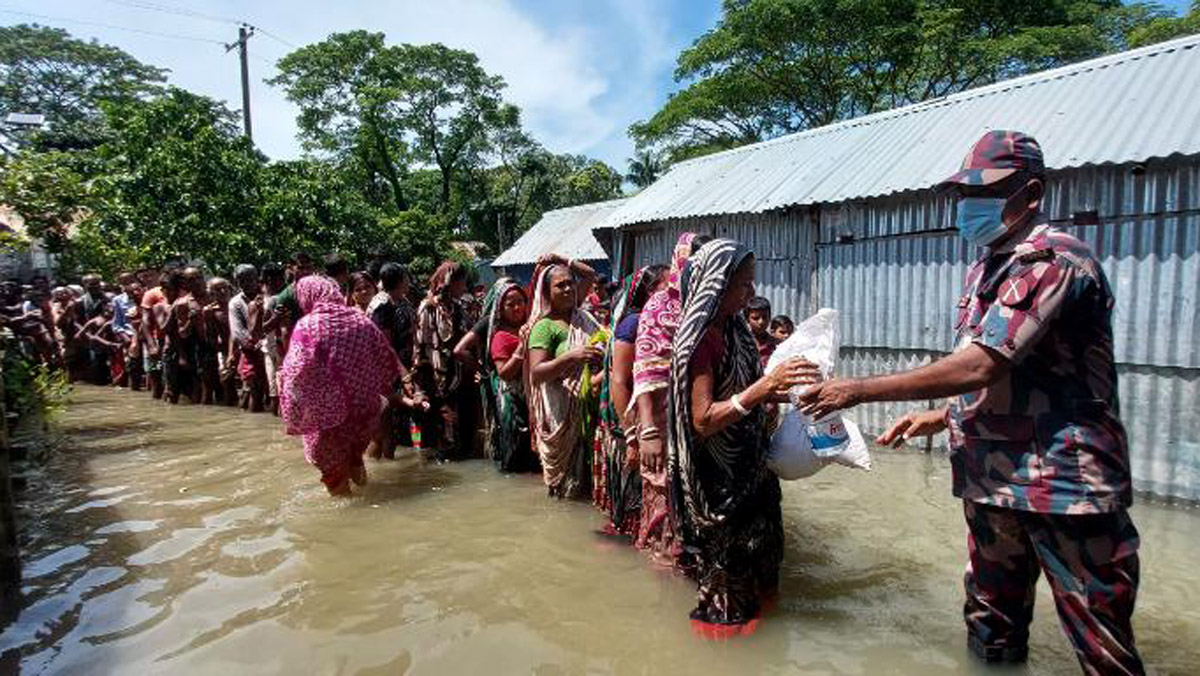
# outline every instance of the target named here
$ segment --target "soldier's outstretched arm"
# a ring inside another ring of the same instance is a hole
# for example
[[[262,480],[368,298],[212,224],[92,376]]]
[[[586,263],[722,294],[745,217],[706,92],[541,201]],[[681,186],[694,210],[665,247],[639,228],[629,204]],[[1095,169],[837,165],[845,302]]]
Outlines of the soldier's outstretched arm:
[[[836,379],[811,387],[800,399],[800,410],[812,419],[818,419],[835,412],[863,403],[878,401],[904,401],[938,399],[977,391],[1007,375],[1011,365],[1007,359],[991,349],[974,343],[924,367],[904,372],[864,379]]]

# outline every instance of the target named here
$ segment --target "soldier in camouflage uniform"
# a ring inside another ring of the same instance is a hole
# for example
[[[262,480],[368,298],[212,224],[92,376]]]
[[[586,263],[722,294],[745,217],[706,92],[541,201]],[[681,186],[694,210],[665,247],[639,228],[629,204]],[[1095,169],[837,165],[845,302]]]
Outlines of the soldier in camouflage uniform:
[[[802,410],[814,418],[864,402],[954,398],[948,408],[906,415],[877,440],[884,445],[949,429],[954,494],[962,499],[969,532],[965,614],[970,650],[989,663],[1024,661],[1039,572],[1044,571],[1053,591],[1060,619],[1086,674],[1141,674],[1144,670],[1135,648],[1131,620],[1139,580],[1138,534],[1127,512],[1132,499],[1126,434],[1119,420],[1111,322],[1114,295],[1099,264],[1085,243],[1050,226],[1040,212],[1045,173],[1041,149],[1033,138],[1019,132],[993,131],[976,143],[961,170],[943,184],[956,193],[956,223],[961,234],[984,251],[967,275],[964,294],[958,303],[956,351],[938,362],[910,372],[859,380],[833,380],[809,391]]]

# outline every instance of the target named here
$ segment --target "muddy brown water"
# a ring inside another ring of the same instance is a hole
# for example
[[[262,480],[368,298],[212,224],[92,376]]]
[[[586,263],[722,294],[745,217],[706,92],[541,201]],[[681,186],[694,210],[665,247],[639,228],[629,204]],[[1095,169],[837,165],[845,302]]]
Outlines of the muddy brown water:
[[[832,467],[810,480],[784,484],[784,515],[788,541],[779,603],[754,635],[716,644],[695,637],[687,620],[694,589],[685,579],[651,568],[638,552],[595,535],[602,518],[587,505],[550,501],[533,477],[501,476],[484,460],[445,466],[423,465],[415,455],[369,465],[372,482],[361,497],[337,503],[328,499],[295,440],[284,435],[275,419],[222,409],[166,407],[130,393],[80,387],[64,424],[70,443],[32,477],[22,508],[26,603],[17,620],[0,635],[0,673],[43,674],[674,674],[960,674],[977,670],[965,653],[961,613],[965,534],[960,505],[951,496],[946,458],[909,451],[877,451],[871,474]],[[1140,501],[1133,513],[1143,537],[1142,589],[1135,621],[1140,648],[1153,674],[1200,674],[1200,511]],[[1028,674],[1078,673],[1043,581],[1032,636]]]

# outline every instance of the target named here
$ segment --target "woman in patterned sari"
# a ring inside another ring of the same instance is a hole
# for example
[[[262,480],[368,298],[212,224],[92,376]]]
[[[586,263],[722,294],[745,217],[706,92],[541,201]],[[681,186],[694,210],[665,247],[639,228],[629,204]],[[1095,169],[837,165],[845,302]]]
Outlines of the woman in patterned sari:
[[[463,396],[463,368],[453,355],[454,348],[466,331],[466,318],[461,299],[467,288],[467,268],[460,263],[447,261],[440,265],[431,278],[429,293],[417,309],[417,326],[415,342],[415,375],[421,389],[430,398],[430,409],[421,427],[427,446],[433,448],[438,462],[460,459],[464,444],[469,444],[467,418],[470,412]]]
[[[593,487],[593,502],[610,518],[606,530],[616,534],[636,538],[640,527],[641,507],[641,479],[637,433],[637,411],[632,405],[634,351],[640,315],[648,299],[666,284],[669,268],[663,264],[640,269],[624,281],[620,294],[613,299],[612,329],[613,337],[605,359],[605,378],[600,397],[600,417],[595,444],[594,462],[600,469],[598,485]]]
[[[304,315],[294,327],[290,347],[281,369],[281,412],[288,434],[303,435],[306,460],[321,470],[322,480],[332,496],[345,496],[351,494],[351,482],[361,485],[367,482],[363,454],[374,434],[385,399],[391,392],[392,383],[400,372],[400,365],[386,338],[363,313],[345,304],[345,297],[335,281],[316,275],[300,279],[295,286],[296,297]]]
[[[561,257],[553,256],[540,261],[534,275],[533,307],[530,317],[531,327],[527,341],[528,351],[525,367],[532,436],[543,470],[543,477],[551,496],[576,499],[589,497],[591,488],[591,445],[594,428],[589,429],[588,420],[595,420],[596,399],[588,395],[599,387],[603,350],[588,343],[600,327],[590,315],[579,307],[576,277],[594,278],[594,271],[583,263],[562,261]],[[588,376],[594,370],[597,377]]]
[[[686,232],[680,236],[673,253],[666,285],[651,295],[640,314],[634,352],[632,404],[639,420],[639,453],[642,484],[640,524],[635,544],[641,549],[648,551],[659,564],[689,570],[690,563],[682,559],[683,550],[674,528],[668,491],[666,453],[667,415],[672,343],[681,310],[681,285],[688,259],[709,237]]]
[[[768,442],[765,403],[786,400],[787,389],[797,384],[817,382],[819,370],[801,359],[791,360],[763,377],[754,338],[741,311],[754,294],[754,255],[745,247],[730,240],[717,239],[703,246],[695,255],[683,287],[683,309],[672,347],[669,452],[671,486],[684,545],[696,552],[696,572],[699,585],[698,604],[690,617],[706,626],[740,627],[758,618],[762,598],[776,592],[783,547],[779,481],[766,465]]]

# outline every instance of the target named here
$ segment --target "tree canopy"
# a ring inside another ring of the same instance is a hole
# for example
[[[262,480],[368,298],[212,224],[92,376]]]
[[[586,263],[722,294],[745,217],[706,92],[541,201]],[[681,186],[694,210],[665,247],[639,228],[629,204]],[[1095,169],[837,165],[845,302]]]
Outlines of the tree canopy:
[[[74,39],[65,30],[35,25],[23,24],[0,27],[0,117],[12,113],[33,113],[46,115],[47,129],[36,137],[41,148],[68,149],[92,147],[104,138],[104,117],[101,111],[101,103],[127,101],[153,94],[165,80],[166,70],[144,64],[120,49],[93,41]]]
[[[474,54],[440,45],[387,44],[382,34],[363,31],[336,34],[286,55],[274,80],[299,107],[300,138],[307,153],[302,159],[270,162],[239,131],[237,116],[220,102],[178,88],[158,86],[165,71],[141,64],[114,48],[76,40],[63,31],[33,27],[5,28],[3,102],[6,110],[49,114],[53,125],[16,154],[3,160],[0,200],[24,216],[29,235],[43,239],[68,275],[89,269],[111,273],[183,256],[223,272],[240,262],[279,261],[297,251],[338,252],[362,259],[380,254],[406,262],[420,275],[452,253],[451,239],[478,239],[497,252],[550,209],[619,196],[622,177],[613,169],[591,157],[550,153],[523,126],[519,108],[503,101],[504,81],[484,70]]]
[[[1088,58],[1126,47],[1139,29],[1170,15],[1158,5],[1123,4],[1118,0],[725,0],[721,21],[678,56],[675,78],[683,85],[653,117],[632,126],[629,132],[641,147],[664,147],[677,159],[719,150],[957,92],[1015,76]]]

